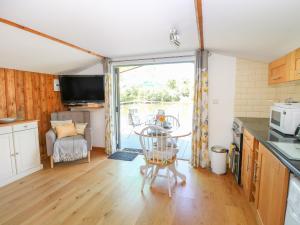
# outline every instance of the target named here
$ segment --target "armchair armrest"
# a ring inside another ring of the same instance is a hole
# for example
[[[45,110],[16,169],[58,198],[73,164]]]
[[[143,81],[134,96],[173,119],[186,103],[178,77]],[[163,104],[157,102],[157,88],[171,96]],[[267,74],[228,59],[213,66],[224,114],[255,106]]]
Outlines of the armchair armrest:
[[[84,134],[84,138],[86,139],[87,143],[88,151],[90,151],[92,147],[92,141],[91,128],[86,128]]]
[[[47,154],[48,156],[52,156],[53,154],[54,144],[56,140],[56,136],[55,132],[51,129],[46,133],[46,142]]]

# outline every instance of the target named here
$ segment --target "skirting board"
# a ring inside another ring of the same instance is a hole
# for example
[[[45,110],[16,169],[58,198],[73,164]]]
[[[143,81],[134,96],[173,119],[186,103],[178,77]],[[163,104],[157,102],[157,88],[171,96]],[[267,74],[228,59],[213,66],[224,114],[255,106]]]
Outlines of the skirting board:
[[[2,187],[8,184],[18,180],[35,172],[43,169],[43,165],[41,163],[40,165],[32,168],[21,173],[15,175],[7,179],[0,182],[0,187]]]

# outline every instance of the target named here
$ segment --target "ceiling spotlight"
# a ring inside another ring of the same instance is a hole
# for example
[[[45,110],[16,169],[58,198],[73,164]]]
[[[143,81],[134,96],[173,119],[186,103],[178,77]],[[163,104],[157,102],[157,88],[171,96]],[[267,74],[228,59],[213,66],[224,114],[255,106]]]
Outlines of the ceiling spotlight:
[[[177,29],[173,28],[174,29],[171,29],[169,37],[170,39],[170,43],[176,46],[176,47],[180,47],[181,44],[179,38],[180,40]]]

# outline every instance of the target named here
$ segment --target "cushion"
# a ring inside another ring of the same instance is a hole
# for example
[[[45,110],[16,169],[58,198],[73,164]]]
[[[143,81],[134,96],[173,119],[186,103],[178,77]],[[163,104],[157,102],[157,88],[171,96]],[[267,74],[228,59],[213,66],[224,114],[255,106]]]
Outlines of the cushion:
[[[61,125],[68,124],[72,124],[72,120],[67,120],[57,121],[51,120],[53,121],[50,121],[52,129],[53,129],[56,134],[56,126]]]
[[[85,129],[88,124],[89,123],[75,123],[75,127],[77,132],[77,134],[84,135]]]
[[[59,125],[56,126],[57,138],[60,139],[66,137],[74,136],[77,135],[77,132],[75,127],[73,123],[69,124]]]

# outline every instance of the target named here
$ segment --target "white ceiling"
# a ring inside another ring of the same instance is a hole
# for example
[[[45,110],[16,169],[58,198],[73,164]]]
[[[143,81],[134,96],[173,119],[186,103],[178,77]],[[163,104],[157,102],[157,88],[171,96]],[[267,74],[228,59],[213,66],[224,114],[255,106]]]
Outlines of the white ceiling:
[[[1,0],[0,7],[0,15],[4,18],[29,27],[71,43],[109,57],[116,57],[174,52],[182,51],[193,50],[199,47],[194,0],[88,0],[28,0],[24,1],[16,0]],[[169,42],[169,32],[172,27],[176,27],[180,35],[182,46],[179,48],[172,47]]]
[[[17,69],[21,70],[54,74],[56,74],[70,70],[78,69],[94,64],[98,60],[94,56],[58,43],[22,30],[13,27],[2,23],[0,23],[0,50],[1,54],[0,61],[0,67]]]
[[[262,61],[269,62],[278,57],[283,55],[296,48],[300,47],[300,0],[208,0],[203,0],[204,36],[205,47],[218,52],[222,52],[236,56]]]
[[[195,50],[199,45],[194,0],[42,0],[28,0],[24,1],[16,0],[0,0],[0,13],[1,17],[50,35],[81,47],[112,58],[123,58],[141,55],[153,55],[163,53],[172,54]],[[300,20],[300,0],[203,0],[204,40],[205,48],[213,51],[246,58],[268,62],[300,46],[300,30],[298,24]],[[0,23],[0,50],[1,54],[0,67],[7,67],[33,71],[52,73],[59,73],[85,67],[94,63],[96,58],[85,53]],[[172,26],[178,29],[182,44],[181,48],[176,48],[170,45],[168,35]]]

